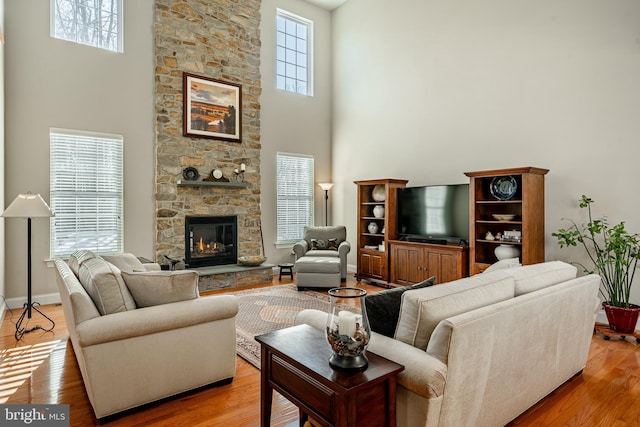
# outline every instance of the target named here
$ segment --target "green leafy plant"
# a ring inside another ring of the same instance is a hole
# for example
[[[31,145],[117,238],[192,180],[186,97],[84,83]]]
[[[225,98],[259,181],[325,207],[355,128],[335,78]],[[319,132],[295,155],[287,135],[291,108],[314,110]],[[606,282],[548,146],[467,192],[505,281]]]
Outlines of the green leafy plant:
[[[611,226],[606,217],[592,218],[591,205],[595,202],[583,194],[579,206],[588,210],[588,222],[580,227],[572,219],[562,218],[571,222],[571,226],[566,229],[562,228],[551,234],[556,237],[561,248],[581,245],[585,250],[594,267],[588,268],[580,263],[573,263],[580,266],[587,274],[596,273],[601,276],[603,285],[601,292],[608,303],[617,307],[629,308],[629,300],[631,288],[640,257],[640,234],[630,234],[625,228],[625,223],[621,222]]]

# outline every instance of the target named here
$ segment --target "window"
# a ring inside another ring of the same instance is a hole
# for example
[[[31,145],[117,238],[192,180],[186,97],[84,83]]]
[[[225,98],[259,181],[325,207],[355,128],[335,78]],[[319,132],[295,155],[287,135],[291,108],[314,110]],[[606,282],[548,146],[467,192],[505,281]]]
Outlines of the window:
[[[56,38],[122,53],[122,0],[51,0],[51,36]]]
[[[100,253],[122,253],[123,241],[123,223],[122,219],[123,205],[123,136],[57,129],[50,129],[50,202],[55,215],[51,220],[51,257],[65,257],[80,249],[85,249]]]
[[[279,9],[277,10],[276,41],[276,89],[307,95],[313,95],[312,74],[312,44],[313,22]]]
[[[312,156],[308,156],[296,154],[277,153],[277,244],[284,244],[295,243],[303,237],[304,227],[313,225],[314,198],[314,160]]]

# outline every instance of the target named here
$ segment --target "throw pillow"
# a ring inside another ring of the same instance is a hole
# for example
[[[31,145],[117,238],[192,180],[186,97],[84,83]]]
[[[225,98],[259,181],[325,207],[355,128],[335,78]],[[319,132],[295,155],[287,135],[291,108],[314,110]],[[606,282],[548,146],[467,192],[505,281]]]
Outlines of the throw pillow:
[[[365,297],[365,305],[370,326],[372,330],[383,335],[393,338],[399,317],[402,295],[408,290],[417,289],[432,286],[436,279],[435,275],[426,280],[417,284],[411,286],[394,288],[372,294]]]
[[[327,241],[326,241],[322,239],[311,239],[311,249],[314,250],[322,250],[327,248]]]
[[[160,271],[138,272],[122,272],[122,276],[127,287],[131,293],[138,307],[145,307],[159,305],[181,301],[198,298],[199,294],[198,287],[198,273],[195,271],[184,271]]]
[[[332,250],[338,250],[338,239],[336,238],[332,238],[334,239],[328,239],[327,249]]]
[[[120,253],[122,254],[110,255],[103,255],[102,258],[119,268],[122,271],[130,272],[139,271],[146,271],[145,267],[139,259],[134,255],[130,253]]]
[[[120,270],[100,257],[97,257],[84,260],[80,265],[78,277],[81,284],[85,289],[96,306],[101,315],[110,314],[123,311],[134,310],[136,305],[121,276]]]

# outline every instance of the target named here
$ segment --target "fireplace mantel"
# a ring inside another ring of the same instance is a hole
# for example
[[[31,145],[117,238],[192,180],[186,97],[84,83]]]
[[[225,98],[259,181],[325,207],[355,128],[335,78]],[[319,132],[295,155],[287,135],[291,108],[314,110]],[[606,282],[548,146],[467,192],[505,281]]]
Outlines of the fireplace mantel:
[[[207,181],[184,181],[180,180],[176,182],[178,186],[213,186],[228,187],[245,188],[249,188],[250,184],[246,182],[227,182],[221,181],[223,182]]]

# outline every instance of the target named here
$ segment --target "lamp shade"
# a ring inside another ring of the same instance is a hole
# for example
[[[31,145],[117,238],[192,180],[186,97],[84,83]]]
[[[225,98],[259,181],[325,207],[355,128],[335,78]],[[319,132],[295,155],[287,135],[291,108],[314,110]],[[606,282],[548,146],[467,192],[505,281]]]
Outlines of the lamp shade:
[[[333,186],[335,184],[331,183],[318,183],[318,184],[322,189],[326,191],[330,190]]]
[[[39,194],[26,193],[28,194],[19,194],[9,206],[5,210],[2,214],[3,217],[20,217],[24,218],[47,217],[53,216],[49,206],[42,198]]]

